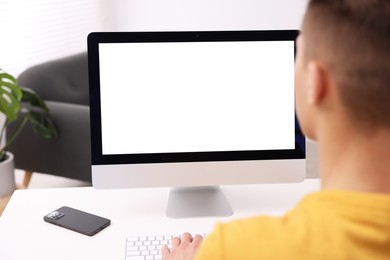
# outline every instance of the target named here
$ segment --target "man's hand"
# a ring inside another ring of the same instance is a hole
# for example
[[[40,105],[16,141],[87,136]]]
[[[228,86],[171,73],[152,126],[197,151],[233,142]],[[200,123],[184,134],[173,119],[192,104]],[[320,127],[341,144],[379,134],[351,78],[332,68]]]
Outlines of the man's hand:
[[[178,237],[174,237],[172,240],[172,247],[171,251],[167,246],[162,247],[162,254],[163,260],[189,260],[193,259],[196,254],[198,248],[203,240],[203,237],[199,235],[195,235],[193,238],[192,235],[188,233],[184,233],[181,237],[181,239]]]

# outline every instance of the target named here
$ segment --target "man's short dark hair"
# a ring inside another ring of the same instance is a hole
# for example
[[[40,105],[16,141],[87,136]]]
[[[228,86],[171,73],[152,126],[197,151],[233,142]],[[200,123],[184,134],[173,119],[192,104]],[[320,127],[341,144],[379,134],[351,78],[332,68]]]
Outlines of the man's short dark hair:
[[[324,62],[331,72],[332,77],[338,88],[339,95],[349,114],[359,122],[369,125],[379,125],[390,127],[390,0],[310,0],[302,28],[304,36],[306,49],[304,56],[308,59],[319,59]]]

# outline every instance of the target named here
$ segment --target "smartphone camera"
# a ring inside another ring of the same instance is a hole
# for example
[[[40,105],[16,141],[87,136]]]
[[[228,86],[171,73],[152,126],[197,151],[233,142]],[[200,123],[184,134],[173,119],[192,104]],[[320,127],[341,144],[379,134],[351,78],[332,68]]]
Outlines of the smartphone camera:
[[[64,215],[64,213],[58,211],[54,211],[54,212],[49,213],[46,217],[52,220],[57,220],[63,217]]]

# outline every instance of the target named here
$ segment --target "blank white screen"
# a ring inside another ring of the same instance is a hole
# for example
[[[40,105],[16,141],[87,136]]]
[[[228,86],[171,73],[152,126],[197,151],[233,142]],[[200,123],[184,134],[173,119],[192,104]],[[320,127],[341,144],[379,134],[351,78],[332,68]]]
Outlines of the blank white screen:
[[[295,145],[294,116],[294,41],[269,41],[267,42],[214,42],[168,43],[99,43],[102,134],[102,144],[103,154],[124,154],[223,151],[294,149]]]

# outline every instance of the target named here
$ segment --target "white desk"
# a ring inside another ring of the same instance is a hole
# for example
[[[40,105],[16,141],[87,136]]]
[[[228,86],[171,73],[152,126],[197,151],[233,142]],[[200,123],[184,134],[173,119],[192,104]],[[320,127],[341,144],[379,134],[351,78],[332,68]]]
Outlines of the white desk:
[[[234,216],[227,218],[206,218],[173,220],[166,217],[165,212],[169,188],[115,190],[96,190],[92,188],[73,188],[26,190],[17,190],[12,197],[0,220],[0,260],[17,259],[124,259],[125,237],[130,235],[151,234],[163,234],[180,233],[187,231],[196,233],[210,231],[216,221],[226,221],[237,218],[261,214],[280,215],[290,209],[306,194],[319,189],[319,179],[311,179],[299,184],[276,184],[258,185],[226,186],[222,187],[234,211]],[[103,216],[112,220],[111,226],[94,236],[90,237],[49,224],[43,221],[44,215],[64,205]]]

